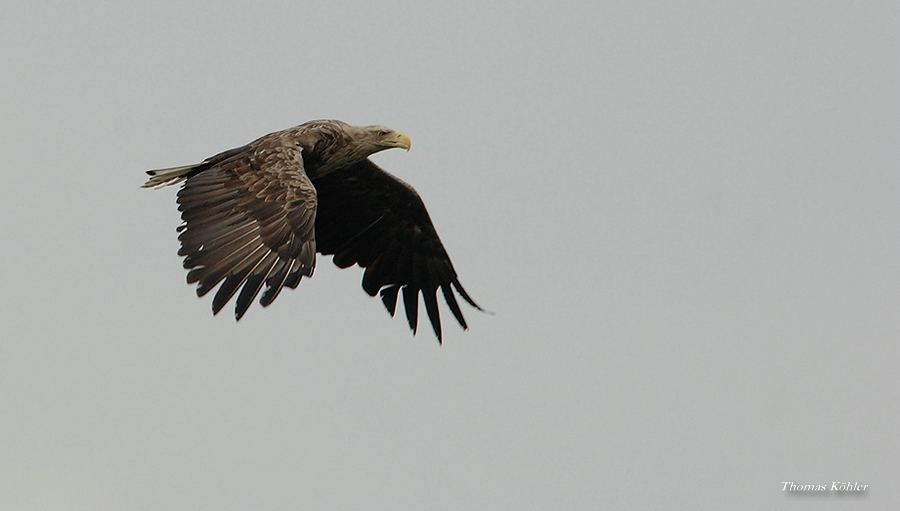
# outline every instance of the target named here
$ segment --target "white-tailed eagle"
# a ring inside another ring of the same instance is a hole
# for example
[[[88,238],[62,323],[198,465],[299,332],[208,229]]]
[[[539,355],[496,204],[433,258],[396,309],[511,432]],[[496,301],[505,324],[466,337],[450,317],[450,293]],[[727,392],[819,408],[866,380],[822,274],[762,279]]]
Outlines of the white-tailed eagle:
[[[464,290],[419,195],[412,187],[381,169],[367,157],[388,148],[410,149],[410,137],[381,126],[354,127],[337,120],[317,120],[264,136],[244,146],[217,154],[198,164],[148,171],[151,177],[143,187],[159,187],[184,182],[176,197],[183,222],[178,229],[188,284],[196,283],[198,297],[219,286],[211,305],[214,315],[236,294],[235,317],[239,320],[259,293],[261,306],[269,306],[284,287],[296,288],[303,276],[312,277],[317,253],[333,256],[333,262],[342,269],[357,264],[365,269],[361,286],[371,296],[379,295],[393,317],[401,290],[409,327],[416,333],[420,292],[435,335],[441,342],[441,326],[436,296],[439,288],[449,308],[463,329],[468,328],[453,291],[475,308],[481,310]]]

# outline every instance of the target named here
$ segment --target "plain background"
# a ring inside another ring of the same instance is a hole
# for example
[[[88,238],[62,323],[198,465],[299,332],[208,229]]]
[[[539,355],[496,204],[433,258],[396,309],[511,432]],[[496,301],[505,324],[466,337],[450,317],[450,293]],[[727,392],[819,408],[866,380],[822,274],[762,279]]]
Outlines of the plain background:
[[[898,342],[900,315],[898,3],[894,2],[534,2],[176,2],[5,2],[0,20],[0,184],[2,280],[0,309],[0,510],[574,509],[887,509],[900,503]],[[418,337],[360,289],[360,269],[340,270],[322,257],[315,277],[235,324],[230,307],[217,318],[186,283],[177,252],[175,189],[140,190],[147,169],[187,164],[316,117],[390,126],[412,136],[413,150],[378,153],[376,162],[418,188],[467,291],[494,316],[466,309],[470,331],[459,330],[444,307],[445,342],[440,347],[424,322]],[[788,495],[784,482],[830,485],[834,481],[868,483],[867,495]]]

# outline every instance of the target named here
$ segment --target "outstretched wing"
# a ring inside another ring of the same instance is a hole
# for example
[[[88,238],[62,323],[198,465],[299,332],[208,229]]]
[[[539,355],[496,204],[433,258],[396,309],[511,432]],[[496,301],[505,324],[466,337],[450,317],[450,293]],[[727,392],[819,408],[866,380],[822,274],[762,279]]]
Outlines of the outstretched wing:
[[[333,261],[337,266],[344,268],[357,264],[365,269],[361,287],[372,297],[379,293],[384,304],[393,317],[401,288],[408,322],[414,334],[417,328],[418,296],[421,291],[426,310],[437,338],[441,341],[441,327],[436,295],[439,287],[455,318],[465,330],[467,325],[454,295],[454,290],[470,305],[481,310],[468,295],[461,285],[447,253],[442,244],[421,199],[412,187],[384,171],[368,159],[313,180],[318,196],[318,210],[316,223],[318,251],[325,255],[334,254]]]
[[[259,302],[264,306],[270,305],[284,286],[295,288],[303,276],[312,276],[316,255],[315,225],[316,217],[316,191],[304,172],[301,150],[276,138],[272,140],[261,139],[253,144],[212,157],[190,172],[177,200],[184,224],[179,227],[181,246],[178,254],[184,256],[184,268],[188,270],[187,283],[198,283],[197,294],[203,296],[221,282],[212,304],[214,315],[240,290],[235,307],[236,318],[240,319],[262,288],[267,287]]]

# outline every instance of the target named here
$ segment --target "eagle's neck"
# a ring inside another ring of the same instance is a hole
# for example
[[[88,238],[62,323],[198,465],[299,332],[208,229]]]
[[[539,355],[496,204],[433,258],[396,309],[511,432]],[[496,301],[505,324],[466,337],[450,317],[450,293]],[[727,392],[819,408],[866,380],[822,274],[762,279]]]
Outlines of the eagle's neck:
[[[318,147],[304,155],[304,164],[308,174],[311,170],[316,177],[320,177],[339,169],[353,165],[365,159],[372,154],[384,148],[374,148],[362,141],[344,139],[323,147]]]

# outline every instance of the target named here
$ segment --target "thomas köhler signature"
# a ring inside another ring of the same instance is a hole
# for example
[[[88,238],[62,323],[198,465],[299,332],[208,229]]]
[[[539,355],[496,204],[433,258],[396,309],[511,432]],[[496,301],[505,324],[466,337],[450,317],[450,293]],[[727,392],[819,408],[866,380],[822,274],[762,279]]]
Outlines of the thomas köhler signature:
[[[797,484],[791,481],[787,482],[782,482],[783,486],[782,491],[789,492],[825,492],[829,491],[842,493],[849,492],[867,492],[869,484],[861,484],[857,482],[846,482],[834,481],[829,484]]]

